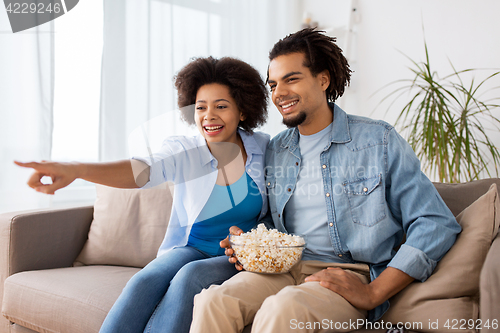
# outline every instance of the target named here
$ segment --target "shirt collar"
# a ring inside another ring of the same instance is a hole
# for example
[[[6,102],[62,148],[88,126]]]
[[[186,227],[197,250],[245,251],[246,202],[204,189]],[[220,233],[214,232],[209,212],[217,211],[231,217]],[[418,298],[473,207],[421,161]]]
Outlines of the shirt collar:
[[[335,104],[333,103],[329,103],[330,108],[333,108],[333,123],[332,130],[330,136],[330,143],[346,143],[351,141],[351,138],[349,130],[348,118],[347,113]],[[299,140],[299,131],[297,127],[294,127],[283,141],[282,147],[291,149],[295,148],[298,144]]]
[[[238,129],[238,134],[239,132],[241,139],[242,137],[243,144],[246,151],[247,156],[252,155],[256,155],[260,154],[261,155],[264,153],[259,145],[256,140],[254,135],[247,132],[241,129]]]
[[[351,141],[351,138],[349,128],[348,117],[347,113],[335,104],[331,103],[329,107],[333,107],[333,111],[334,115],[333,125],[331,135],[331,143],[346,143]]]

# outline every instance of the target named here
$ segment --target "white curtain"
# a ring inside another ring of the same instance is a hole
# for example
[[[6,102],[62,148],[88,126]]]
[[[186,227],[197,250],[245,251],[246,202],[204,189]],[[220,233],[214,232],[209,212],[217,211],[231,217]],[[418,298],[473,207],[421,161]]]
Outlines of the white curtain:
[[[49,196],[38,193],[29,188],[26,183],[31,171],[19,167],[13,164],[13,160],[27,161],[32,160],[50,159],[51,153],[53,120],[54,64],[54,47],[53,24],[49,23],[30,29],[25,32],[12,33],[6,11],[0,9],[0,166],[0,212],[20,210],[28,207],[35,208],[48,206],[51,200]]]
[[[99,134],[99,161],[106,161],[127,158],[134,154],[146,154],[148,148],[155,151],[165,136],[194,133],[197,129],[188,127],[180,120],[176,105],[176,94],[172,78],[192,57],[207,56],[231,56],[239,58],[253,65],[265,79],[268,62],[267,58],[269,50],[276,41],[299,28],[302,6],[302,0],[104,0],[104,40],[102,64],[100,127]],[[0,212],[55,206],[57,197],[38,193],[27,187],[26,182],[32,171],[15,166],[12,161],[51,160],[53,126],[55,57],[54,52],[54,21],[13,35],[5,10],[0,10],[0,116]],[[281,117],[271,103],[268,124],[261,129],[273,135],[282,130]]]
[[[127,158],[131,155],[146,153],[149,146],[153,151],[165,136],[194,133],[197,129],[188,127],[180,120],[176,105],[176,94],[172,78],[192,57],[209,56],[233,56],[245,61],[257,68],[265,80],[269,50],[278,39],[297,30],[300,22],[300,0],[258,0],[248,1],[226,0],[104,0],[104,40],[100,126],[100,161],[106,161]],[[284,129],[280,116],[274,106],[270,105],[268,124],[261,129],[273,135]]]

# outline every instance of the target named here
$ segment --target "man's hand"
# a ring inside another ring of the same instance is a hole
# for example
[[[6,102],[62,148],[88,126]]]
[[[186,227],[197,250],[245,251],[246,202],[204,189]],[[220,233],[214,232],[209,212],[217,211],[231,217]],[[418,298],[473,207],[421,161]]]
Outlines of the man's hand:
[[[237,270],[241,271],[243,268],[239,263],[237,257],[234,256],[234,252],[230,245],[229,241],[229,237],[227,237],[219,243],[221,248],[225,248],[225,254],[230,258],[228,259],[230,263],[234,263]],[[230,235],[239,235],[243,233],[243,230],[235,226],[231,226],[229,230]]]
[[[329,267],[310,276],[305,279],[306,282],[316,281],[320,282],[320,285],[333,291],[343,297],[355,307],[359,309],[368,310],[375,308],[378,304],[376,304],[370,284],[364,284],[358,276],[351,272],[338,268],[333,268]]]
[[[331,268],[329,267],[306,278],[305,282],[315,281],[319,281],[320,285],[333,291],[343,297],[355,307],[361,309],[370,310],[381,304],[411,283],[414,279],[405,273],[395,268],[391,267],[386,268],[375,280],[368,284],[364,284],[359,277],[350,271],[346,271],[340,268]]]
[[[14,161],[15,164],[22,167],[34,169],[34,173],[30,177],[27,183],[29,186],[39,192],[50,194],[54,194],[55,191],[68,185],[74,181],[77,177],[74,171],[73,164],[69,163],[60,163],[43,161],[41,162],[33,162],[25,163]],[[45,176],[52,178],[52,184],[42,184],[41,179]]]

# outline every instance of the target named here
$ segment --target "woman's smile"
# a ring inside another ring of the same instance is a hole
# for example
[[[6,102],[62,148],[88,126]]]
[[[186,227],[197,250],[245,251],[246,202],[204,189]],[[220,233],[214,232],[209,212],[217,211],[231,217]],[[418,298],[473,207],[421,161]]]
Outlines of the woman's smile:
[[[224,126],[222,125],[204,125],[203,127],[204,131],[207,135],[214,136],[220,133],[221,133],[224,128]]]

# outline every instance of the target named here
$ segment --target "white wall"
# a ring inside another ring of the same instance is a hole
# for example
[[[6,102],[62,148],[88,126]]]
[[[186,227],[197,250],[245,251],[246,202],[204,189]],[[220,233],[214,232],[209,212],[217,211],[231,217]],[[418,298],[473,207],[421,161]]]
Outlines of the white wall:
[[[352,76],[351,86],[338,102],[349,113],[368,116],[394,123],[400,103],[395,104],[387,114],[387,102],[374,110],[383,97],[388,94],[389,90],[385,90],[373,95],[378,90],[387,84],[396,80],[414,78],[407,67],[412,65],[405,55],[418,62],[425,60],[424,43],[424,31],[430,54],[431,66],[442,76],[451,73],[452,69],[449,63],[450,60],[457,70],[469,68],[500,68],[500,21],[497,17],[500,13],[500,1],[494,0],[473,1],[469,0],[354,0],[357,10],[357,23],[353,24],[352,47],[348,57],[355,72]],[[317,20],[321,27],[328,28],[345,25],[348,21],[350,0],[303,0],[303,10],[311,13],[313,20]],[[500,147],[500,133],[495,132],[490,134]],[[500,77],[492,82],[492,86],[500,86]],[[345,41],[340,33],[339,44],[345,46]],[[491,69],[475,79],[482,79],[486,73],[493,73]],[[500,110],[495,110],[496,116],[500,119]],[[495,96],[500,96],[498,89]]]

